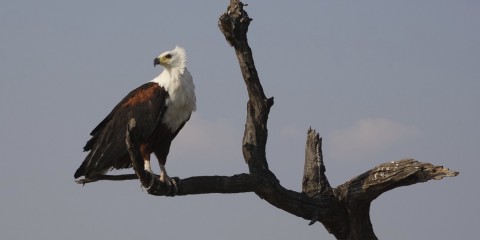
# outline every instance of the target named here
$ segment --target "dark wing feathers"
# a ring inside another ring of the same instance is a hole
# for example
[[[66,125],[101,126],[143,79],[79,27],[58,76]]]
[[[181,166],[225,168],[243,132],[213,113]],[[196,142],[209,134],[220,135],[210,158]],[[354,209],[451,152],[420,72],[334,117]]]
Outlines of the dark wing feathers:
[[[108,116],[94,128],[90,134],[92,137],[90,140],[89,139],[83,149],[85,150],[83,151],[88,151],[92,149],[93,146],[97,140],[100,134],[102,129],[104,129],[111,119],[114,112],[116,112],[118,105],[117,105]]]
[[[135,118],[137,125],[136,129],[138,130],[142,139],[147,139],[153,132],[159,123],[162,115],[165,111],[165,101],[168,95],[166,91],[156,83],[150,82],[139,87],[131,92],[115,106],[105,119],[98,124],[91,133],[92,138],[87,142],[84,148],[85,151],[90,151],[84,161],[75,174],[75,178],[83,176],[90,177],[101,174],[113,168],[127,168],[131,166],[131,162],[128,159],[128,154],[125,141],[127,125],[130,118]]]

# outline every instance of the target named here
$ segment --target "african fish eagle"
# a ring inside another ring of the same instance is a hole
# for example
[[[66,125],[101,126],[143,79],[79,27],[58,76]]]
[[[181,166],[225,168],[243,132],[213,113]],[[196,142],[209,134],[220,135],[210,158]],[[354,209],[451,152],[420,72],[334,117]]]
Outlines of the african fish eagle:
[[[150,156],[152,152],[156,155],[160,166],[160,180],[170,186],[176,184],[167,174],[165,165],[172,141],[190,118],[192,112],[196,110],[196,99],[192,77],[186,67],[186,54],[184,49],[178,46],[174,49],[163,53],[154,59],[154,66],[161,65],[164,69],[161,74],[149,82],[142,85],[132,91],[117,104],[104,120],[99,123],[90,134],[91,138],[85,145],[84,150],[89,152],[82,164],[75,172],[74,177],[94,178],[112,169],[128,168],[132,166],[125,140],[129,119],[134,118],[136,122],[135,135],[140,137],[140,151],[144,160],[144,169],[152,174],[150,163]]]

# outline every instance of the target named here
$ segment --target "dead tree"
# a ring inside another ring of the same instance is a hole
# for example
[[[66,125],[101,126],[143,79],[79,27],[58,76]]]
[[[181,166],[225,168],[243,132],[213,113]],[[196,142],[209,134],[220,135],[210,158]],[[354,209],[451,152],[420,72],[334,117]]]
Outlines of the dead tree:
[[[383,163],[339,186],[332,188],[327,180],[321,147],[322,140],[314,130],[308,129],[305,153],[305,164],[302,185],[302,193],[286,189],[280,184],[274,173],[269,170],[265,150],[268,135],[267,122],[270,109],[274,103],[273,98],[266,97],[259,79],[247,38],[247,33],[249,25],[252,20],[244,10],[244,4],[238,0],[231,0],[226,12],[219,17],[218,25],[227,42],[234,48],[246,86],[249,98],[247,105],[247,115],[242,148],[244,158],[250,172],[229,176],[198,176],[182,179],[176,178],[178,190],[175,196],[215,193],[232,193],[253,192],[272,205],[296,216],[309,220],[310,224],[321,222],[328,231],[338,239],[354,239],[359,240],[376,239],[369,216],[371,202],[383,193],[395,188],[433,180],[439,180],[445,177],[456,177],[459,173],[443,167],[408,159]],[[151,195],[164,196],[171,196],[169,189],[159,181],[158,177],[153,177],[144,171],[143,162],[135,136],[130,134],[135,125],[135,119],[131,119],[127,131],[127,145],[136,174],[118,175],[105,175],[92,179],[81,179],[78,183],[86,183],[101,180],[118,180],[139,179],[144,187],[152,186],[146,191]]]

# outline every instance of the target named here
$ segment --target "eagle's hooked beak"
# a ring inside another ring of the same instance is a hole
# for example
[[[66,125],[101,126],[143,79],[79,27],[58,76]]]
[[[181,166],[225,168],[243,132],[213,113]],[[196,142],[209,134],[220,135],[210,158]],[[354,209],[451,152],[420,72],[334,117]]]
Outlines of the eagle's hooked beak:
[[[160,59],[159,58],[155,58],[153,64],[155,68],[156,65],[160,65]]]

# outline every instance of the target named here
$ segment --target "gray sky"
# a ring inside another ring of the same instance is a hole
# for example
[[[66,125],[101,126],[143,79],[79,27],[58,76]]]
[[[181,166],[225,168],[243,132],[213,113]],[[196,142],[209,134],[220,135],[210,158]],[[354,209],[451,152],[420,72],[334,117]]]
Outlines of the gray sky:
[[[240,153],[247,96],[234,53],[217,28],[217,19],[225,11],[228,1],[45,1],[3,1],[0,12],[0,151],[3,159],[0,171],[0,236],[4,239],[130,239],[134,238],[203,239],[334,239],[319,223],[309,227],[307,221],[276,209],[253,194],[207,195],[169,198],[152,197],[141,191],[138,181],[92,183],[82,187],[74,183],[72,175],[85,156],[82,148],[90,132],[129,91],[156,76],[162,69],[151,66],[154,57],[178,44],[187,50],[189,68],[197,87],[198,110],[173,144],[167,165],[169,175],[183,178],[198,175],[229,175],[248,171]],[[376,235],[382,239],[472,239],[477,236],[478,220],[480,133],[480,2],[474,0],[425,1],[250,1],[246,9],[253,19],[249,33],[249,39],[266,95],[276,97],[270,116],[267,152],[270,166],[285,187],[298,191],[301,184],[305,135],[309,126],[316,128],[324,138],[324,154],[329,180],[334,187],[381,163],[409,157],[439,165],[444,165],[462,173],[457,177],[396,189],[381,196],[372,203],[371,216]]]

